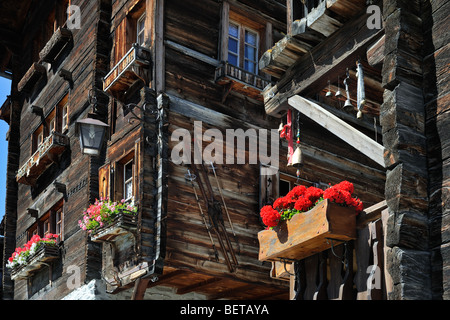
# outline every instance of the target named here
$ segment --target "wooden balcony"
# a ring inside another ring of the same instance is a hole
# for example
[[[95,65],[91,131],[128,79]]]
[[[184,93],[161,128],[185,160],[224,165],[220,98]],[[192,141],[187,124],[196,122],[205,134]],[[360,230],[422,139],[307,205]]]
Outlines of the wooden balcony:
[[[58,161],[60,157],[69,145],[69,138],[65,135],[55,132],[53,132],[48,136],[35,152],[18,171],[16,178],[16,182],[28,185],[34,185],[36,181],[45,171],[50,165]]]
[[[356,220],[356,239],[347,241],[330,239],[331,247],[320,252],[314,252],[305,258],[301,257],[300,260],[277,258],[272,264],[271,277],[284,280],[290,281],[290,299],[305,300],[386,300],[392,289],[392,282],[388,270],[388,264],[384,256],[389,249],[386,245],[385,241],[387,217],[386,202],[384,201],[362,211]]]
[[[262,101],[263,97],[262,98],[261,92],[267,85],[272,83],[270,81],[260,76],[235,66],[228,63],[224,63],[215,70],[215,82],[221,85],[227,86],[226,95],[231,90],[238,92],[244,95],[252,98],[256,100]]]
[[[59,248],[55,245],[43,244],[41,248],[34,254],[28,257],[26,263],[11,270],[11,280],[26,279],[30,277],[39,270],[46,266],[50,263],[58,259],[60,255]]]
[[[323,40],[329,37],[343,26],[345,22],[366,8],[366,3],[362,0],[308,0],[303,3],[294,1],[289,4],[294,6],[288,12],[288,31],[286,36],[263,54],[259,62],[259,66],[260,70],[277,78],[281,78],[285,73],[295,62]]]
[[[103,91],[109,93],[116,98],[120,99],[131,86],[138,80],[142,80],[144,84],[147,84],[149,79],[149,74],[151,62],[151,54],[149,50],[134,43],[132,47],[124,56],[103,79]]]

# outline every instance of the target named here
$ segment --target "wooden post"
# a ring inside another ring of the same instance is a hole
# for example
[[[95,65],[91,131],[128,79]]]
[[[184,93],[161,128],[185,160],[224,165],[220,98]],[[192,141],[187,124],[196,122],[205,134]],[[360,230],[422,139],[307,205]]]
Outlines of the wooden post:
[[[221,15],[221,19],[220,23],[221,23],[219,48],[220,56],[219,60],[223,61],[227,61],[228,53],[228,34],[229,12],[229,8],[230,10],[229,4],[227,0],[225,0],[224,2],[223,0]]]
[[[394,283],[390,299],[428,299],[432,298],[429,241],[429,206],[428,193],[429,189],[427,159],[427,140],[424,123],[426,119],[423,92],[423,29],[420,10],[421,2],[417,0],[405,2],[399,1],[383,0],[383,12],[386,34],[384,48],[385,57],[382,72],[382,84],[385,89],[380,119],[383,129],[384,157],[388,170],[386,176],[385,194],[389,212],[387,220],[386,244],[392,248],[387,251],[387,268],[391,275]]]

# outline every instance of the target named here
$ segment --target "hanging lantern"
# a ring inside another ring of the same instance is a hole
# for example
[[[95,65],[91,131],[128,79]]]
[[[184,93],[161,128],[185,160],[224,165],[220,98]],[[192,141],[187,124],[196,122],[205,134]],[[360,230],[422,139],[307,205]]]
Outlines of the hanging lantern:
[[[83,154],[98,156],[100,154],[104,139],[104,138],[108,125],[99,120],[91,118],[87,118],[76,122],[78,127],[80,143],[80,146]]]

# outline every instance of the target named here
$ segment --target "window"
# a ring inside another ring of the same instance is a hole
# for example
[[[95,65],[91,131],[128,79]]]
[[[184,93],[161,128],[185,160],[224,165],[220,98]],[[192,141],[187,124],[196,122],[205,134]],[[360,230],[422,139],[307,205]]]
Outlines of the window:
[[[61,200],[52,208],[47,212],[36,222],[28,229],[27,233],[29,241],[34,235],[38,235],[41,237],[45,237],[48,233],[54,234],[58,234],[60,240],[62,240],[63,228],[63,200]]]
[[[243,25],[241,25],[235,22],[229,22],[228,43],[228,62],[233,65],[240,67],[249,72],[257,74],[258,46],[259,37],[258,33]],[[243,55],[239,54],[243,51]]]
[[[123,168],[124,176],[124,188],[123,186],[124,193],[124,197],[125,201],[126,201],[130,200],[133,196],[133,160],[131,160],[131,161],[124,165],[124,170]]]
[[[136,28],[137,30],[137,41],[136,41],[139,45],[143,45],[144,44],[145,36],[145,13],[138,19]]]
[[[32,152],[34,153],[38,148],[51,133],[56,132],[65,133],[68,129],[68,95],[66,94],[51,112],[46,116],[44,124],[42,124],[37,128],[33,134],[32,139]]]
[[[229,26],[228,50],[228,62],[238,67],[239,63],[239,25],[233,24],[235,23],[230,23]]]
[[[68,129],[69,125],[69,113],[68,94],[67,94],[58,102],[57,107],[57,115],[56,113],[57,122],[56,124],[57,132],[65,133]]]
[[[135,154],[134,149],[125,156],[109,165],[106,165],[99,169],[99,192],[101,197],[107,197],[111,196],[112,200],[117,201],[125,200],[127,202],[132,200],[136,196],[137,188],[137,174],[138,170],[136,168]],[[114,174],[110,184],[110,166],[112,166],[111,172]],[[108,189],[112,187],[112,191]]]
[[[68,105],[66,104],[65,103],[62,107],[61,113],[62,121],[62,132],[64,132],[68,130],[68,123],[69,125],[68,116]]]
[[[257,37],[258,39],[258,34],[249,30],[245,30],[244,49],[244,69],[248,71],[253,73],[257,73],[257,59],[258,55],[257,54],[258,50],[257,48],[258,42]]]
[[[58,209],[57,210],[55,214],[55,234],[58,234],[60,239],[62,238],[62,207]]]
[[[44,126],[42,125],[40,125],[34,132],[32,136],[32,152],[34,153],[44,141]]]
[[[143,45],[145,41],[146,32],[145,27],[145,22],[146,18],[145,11],[145,1],[138,1],[133,7],[129,9],[129,13],[117,26],[114,32],[114,64],[118,63],[132,47],[132,43],[138,43],[139,45]]]

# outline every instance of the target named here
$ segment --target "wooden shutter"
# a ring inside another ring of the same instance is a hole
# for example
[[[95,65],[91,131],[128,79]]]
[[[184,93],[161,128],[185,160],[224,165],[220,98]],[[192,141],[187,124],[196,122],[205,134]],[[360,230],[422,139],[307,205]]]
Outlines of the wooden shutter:
[[[99,168],[99,196],[102,198],[110,198],[110,164],[107,164]]]
[[[263,165],[261,163],[260,168],[260,186],[259,205],[261,209],[265,205],[272,204],[279,196],[279,170],[275,167]]]
[[[125,17],[120,23],[115,30],[114,55],[115,59],[114,62],[116,65],[125,54],[127,49],[126,50],[127,44],[127,18]]]

